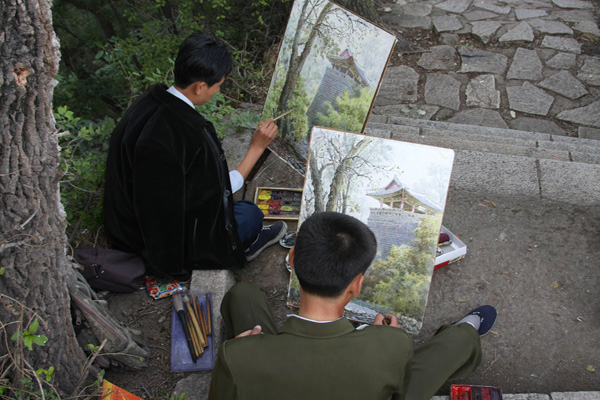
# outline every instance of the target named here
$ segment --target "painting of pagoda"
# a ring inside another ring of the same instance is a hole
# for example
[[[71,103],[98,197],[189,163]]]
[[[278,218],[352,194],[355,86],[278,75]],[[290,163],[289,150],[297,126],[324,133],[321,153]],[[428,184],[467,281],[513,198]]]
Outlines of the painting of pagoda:
[[[372,323],[377,313],[392,313],[397,315],[402,328],[415,335],[421,328],[430,286],[454,157],[452,150],[404,142],[314,126],[310,137],[308,161],[299,224],[315,212],[334,211],[350,215],[364,222],[375,234],[378,245],[376,258],[366,272],[361,295],[350,302],[346,308],[346,316],[357,322]],[[299,285],[292,272],[287,303],[294,308],[299,300]]]
[[[353,132],[363,133],[389,59],[396,42],[394,35],[378,27],[346,9],[326,0],[296,0],[293,5],[261,117],[262,121],[278,117],[279,135],[269,148],[301,174],[305,174],[310,130],[316,125]]]

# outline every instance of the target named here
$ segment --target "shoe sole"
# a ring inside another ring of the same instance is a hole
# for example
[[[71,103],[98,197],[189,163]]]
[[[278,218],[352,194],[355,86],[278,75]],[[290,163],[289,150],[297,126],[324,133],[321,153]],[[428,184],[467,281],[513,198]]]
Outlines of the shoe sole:
[[[262,248],[253,255],[250,257],[245,257],[248,262],[252,261],[258,257],[266,248],[278,242],[287,232],[287,225],[283,220],[283,227],[278,235],[270,241],[265,244]]]

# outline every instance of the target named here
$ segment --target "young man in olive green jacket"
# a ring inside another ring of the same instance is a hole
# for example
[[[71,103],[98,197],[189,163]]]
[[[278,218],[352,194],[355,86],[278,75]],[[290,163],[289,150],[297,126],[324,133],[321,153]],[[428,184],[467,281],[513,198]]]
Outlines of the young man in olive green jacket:
[[[279,333],[265,295],[256,286],[246,283],[238,283],[225,296],[221,309],[223,318],[236,337],[221,346],[213,373],[209,399],[231,399],[342,399],[346,400],[405,399],[430,399],[447,379],[465,378],[477,367],[481,359],[480,336],[490,330],[496,317],[496,310],[490,306],[480,307],[452,325],[443,326],[431,340],[415,350],[407,333],[401,329],[395,316],[379,314],[372,325],[355,328],[343,315],[346,304],[360,293],[365,273],[376,253],[376,239],[368,227],[356,219],[339,213],[327,212],[314,214],[301,225],[294,248],[290,252],[289,262],[295,270],[301,286],[299,315],[290,315]]]

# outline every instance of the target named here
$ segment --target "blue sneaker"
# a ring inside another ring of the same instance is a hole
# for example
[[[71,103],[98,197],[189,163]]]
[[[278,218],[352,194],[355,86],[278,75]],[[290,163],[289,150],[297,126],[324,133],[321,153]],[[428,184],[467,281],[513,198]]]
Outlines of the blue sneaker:
[[[497,311],[493,306],[489,305],[486,305],[476,308],[466,315],[477,315],[480,319],[480,325],[478,331],[479,335],[483,336],[489,332],[492,328],[496,320],[497,315]]]
[[[281,220],[271,225],[267,226],[263,226],[256,239],[249,247],[246,251],[246,257],[247,261],[251,261],[258,257],[264,249],[280,241],[287,231],[287,224]]]

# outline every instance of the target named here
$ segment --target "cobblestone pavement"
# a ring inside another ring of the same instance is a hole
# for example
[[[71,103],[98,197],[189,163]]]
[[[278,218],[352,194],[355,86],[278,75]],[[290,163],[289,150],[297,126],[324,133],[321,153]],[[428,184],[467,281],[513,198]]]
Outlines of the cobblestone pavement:
[[[463,124],[531,131],[600,140],[600,30],[598,26],[599,0],[429,0],[423,1],[400,0],[382,5],[383,24],[395,31],[401,41],[403,36],[410,37],[419,50],[411,51],[399,45],[396,65],[388,68],[373,110],[374,114],[441,120]]]

